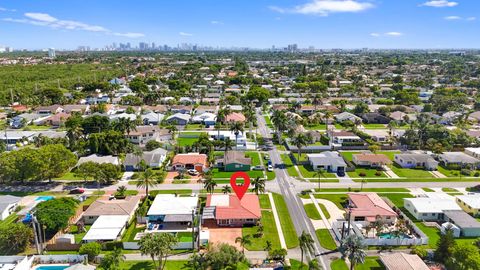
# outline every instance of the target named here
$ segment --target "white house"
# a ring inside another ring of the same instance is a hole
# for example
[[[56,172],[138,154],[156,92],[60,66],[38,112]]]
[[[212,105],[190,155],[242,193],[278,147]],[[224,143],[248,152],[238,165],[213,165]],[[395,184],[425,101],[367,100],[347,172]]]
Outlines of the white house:
[[[229,138],[233,143],[237,141],[236,149],[238,150],[242,150],[246,149],[247,141],[247,139],[244,133],[239,133],[237,137],[234,132],[230,131],[209,131],[208,134],[209,137],[214,140],[218,140],[223,141],[227,138]]]
[[[337,122],[352,121],[350,122],[361,121],[363,120],[359,117],[351,113],[347,112],[343,112],[334,116]]]
[[[84,157],[79,158],[79,159],[76,165],[77,167],[84,163],[88,162],[92,162],[100,164],[107,163],[109,163],[115,165],[120,165],[120,161],[118,157],[112,156],[111,155],[105,156],[99,156],[95,154],[92,154],[92,155]]]
[[[427,154],[426,154],[405,153],[407,154],[395,154],[394,157],[394,161],[403,168],[423,168],[426,170],[436,170],[438,165],[438,162],[431,156]]]
[[[344,160],[338,152],[326,151],[321,153],[315,154],[307,154],[307,159],[314,171],[319,171],[317,170],[323,169],[329,172],[335,172],[344,171],[347,166]]]
[[[430,221],[443,221],[445,218],[444,211],[453,210],[462,210],[459,205],[455,202],[455,198],[449,195],[445,194],[428,194],[427,197],[408,198],[404,198],[404,206],[415,218],[419,220]]]
[[[17,207],[18,203],[21,199],[22,198],[10,195],[2,195],[4,196],[0,196],[0,221],[4,220],[14,212],[16,207]]]
[[[198,196],[182,197],[177,197],[173,194],[158,194],[155,198],[150,208],[147,213],[147,231],[150,232],[160,231],[165,232],[182,232],[180,231],[190,232],[192,227],[193,214],[197,207],[198,203]]]
[[[121,236],[128,223],[129,217],[128,215],[100,215],[95,221],[85,235],[81,242],[109,241],[113,241],[118,240]]]

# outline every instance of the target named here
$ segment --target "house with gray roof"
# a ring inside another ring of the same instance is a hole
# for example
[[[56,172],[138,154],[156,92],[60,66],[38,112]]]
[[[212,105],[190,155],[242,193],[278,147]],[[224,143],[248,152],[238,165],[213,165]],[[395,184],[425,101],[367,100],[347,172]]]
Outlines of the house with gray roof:
[[[175,113],[167,118],[166,121],[166,122],[170,124],[183,125],[187,125],[190,121],[191,117],[189,114]]]
[[[444,152],[438,156],[439,161],[445,165],[446,166],[458,166],[462,168],[464,167],[477,168],[478,168],[480,164],[480,160],[476,158],[466,154],[462,152]]]
[[[468,214],[461,210],[445,210],[443,212],[445,217],[445,221],[453,224],[460,229],[460,236],[467,237],[480,237],[480,222]]]
[[[125,158],[124,163],[125,169],[126,171],[130,171],[137,170],[138,168],[138,163],[142,160],[144,160],[147,165],[151,168],[159,168],[165,160],[167,156],[168,152],[167,150],[161,148],[158,148],[151,151],[145,152],[144,151],[141,157],[139,157],[131,153],[128,153]]]
[[[314,171],[319,171],[317,170],[323,169],[329,172],[345,171],[347,164],[339,153],[335,151],[326,151],[321,153],[315,154],[307,154],[307,161],[312,167]]]
[[[436,170],[438,165],[438,163],[432,156],[428,154],[418,153],[407,153],[403,154],[395,154],[394,156],[394,160],[400,167],[405,168],[423,168],[426,170]]]
[[[0,221],[4,220],[14,212],[18,204],[21,199],[21,197],[14,196],[10,195],[4,195],[0,196]]]
[[[99,156],[95,154],[92,154],[92,155],[84,157],[80,157],[76,165],[76,167],[77,167],[84,163],[88,162],[92,162],[100,164],[109,163],[115,165],[119,165],[120,163],[119,158],[114,156],[109,155],[107,156]]]

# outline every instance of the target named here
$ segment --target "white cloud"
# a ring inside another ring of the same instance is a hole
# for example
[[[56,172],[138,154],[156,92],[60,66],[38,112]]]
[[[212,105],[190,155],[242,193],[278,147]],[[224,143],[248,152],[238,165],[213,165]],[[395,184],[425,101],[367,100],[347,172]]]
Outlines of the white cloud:
[[[214,25],[223,25],[223,22],[214,20],[213,19],[210,23]]]
[[[179,32],[179,35],[182,36],[193,36],[193,34],[184,32]]]
[[[443,18],[446,20],[460,20],[463,18],[459,16],[447,16]]]
[[[382,35],[378,33],[377,33],[370,33],[370,36],[374,37],[378,37]]]
[[[5,18],[1,20],[5,21],[10,22],[27,24],[39,26],[44,26],[49,27],[55,29],[74,30],[78,30],[101,33],[118,36],[130,38],[136,38],[146,36],[141,33],[130,33],[132,32],[123,33],[113,32],[105,27],[96,25],[92,25],[78,21],[66,20],[59,19],[45,13],[35,13],[31,12],[24,14],[25,18],[18,19],[10,18]]]
[[[311,0],[311,2],[301,5],[296,6],[293,8],[283,8],[275,6],[268,7],[275,12],[284,13],[291,13],[311,15],[327,16],[331,13],[352,13],[359,12],[375,7],[372,3],[362,1],[354,0]]]
[[[468,21],[475,21],[476,19],[476,17],[469,17],[465,19]]]
[[[9,9],[1,7],[0,8],[0,12],[14,12],[17,10],[13,9]]]
[[[400,32],[388,32],[384,34],[387,36],[389,36],[396,37],[401,36],[404,34]]]
[[[458,2],[449,1],[445,0],[435,0],[431,1],[428,1],[422,4],[421,6],[436,7],[453,7],[458,5]]]

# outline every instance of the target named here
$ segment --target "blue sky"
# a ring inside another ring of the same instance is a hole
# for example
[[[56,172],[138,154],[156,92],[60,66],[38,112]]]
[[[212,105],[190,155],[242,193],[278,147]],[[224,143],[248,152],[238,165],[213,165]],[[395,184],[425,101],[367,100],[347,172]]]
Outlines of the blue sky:
[[[187,43],[216,46],[266,48],[296,43],[301,47],[334,48],[480,48],[480,1],[476,0],[272,0],[174,0],[138,0],[134,1],[120,0],[1,0],[0,5],[0,44],[19,48],[38,49],[50,47],[71,49],[81,45],[102,47],[113,42],[130,42],[134,44],[143,41],[174,46],[180,43]]]

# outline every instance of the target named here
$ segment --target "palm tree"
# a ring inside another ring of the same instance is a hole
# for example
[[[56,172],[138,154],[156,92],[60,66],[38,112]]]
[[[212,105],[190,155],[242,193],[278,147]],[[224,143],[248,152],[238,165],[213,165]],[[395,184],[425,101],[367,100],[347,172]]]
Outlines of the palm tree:
[[[329,111],[327,111],[324,116],[326,128],[326,134],[328,131],[328,124],[329,120],[333,117],[333,114]]]
[[[255,109],[252,103],[245,103],[243,107],[243,113],[246,118],[246,120],[249,125],[249,132],[252,137],[253,137],[252,131],[252,127],[256,119],[255,114]]]
[[[120,264],[125,261],[125,257],[122,253],[122,249],[114,248],[115,249],[111,252],[107,253],[103,258],[100,264],[100,268],[107,270],[112,269],[119,269]]]
[[[264,193],[265,191],[265,179],[258,177],[256,177],[252,182],[253,187],[252,190],[257,196],[260,193]]]
[[[225,138],[223,142],[224,150],[224,156],[226,156],[227,152],[233,148],[233,141],[229,140],[231,139],[227,137],[228,138]]]
[[[299,238],[299,244],[301,251],[301,264],[299,265],[303,265],[303,261],[305,252],[308,251],[309,253],[313,253],[314,251],[314,241],[311,235],[303,231]]]
[[[177,125],[169,125],[167,128],[168,132],[169,130],[169,133],[173,134],[172,135],[173,140],[175,137],[175,135],[178,130],[179,129],[175,126]]]
[[[223,194],[226,194],[231,193],[231,187],[228,185],[224,185],[226,186],[223,186],[222,190]]]
[[[366,255],[365,249],[366,245],[362,242],[362,238],[354,234],[351,234],[342,240],[339,250],[342,255],[342,259],[348,258],[350,262],[350,270],[354,269],[355,265],[364,263]]]
[[[238,135],[244,131],[244,127],[243,123],[239,122],[233,122],[230,126],[230,131],[234,132],[235,136],[235,148],[237,151],[238,144],[237,146],[238,140]]]
[[[283,143],[282,142],[282,137],[281,139],[282,133],[282,131],[286,130],[288,128],[287,123],[287,118],[284,112],[282,111],[274,111],[273,115],[271,117],[271,121],[276,131],[279,144]]]
[[[250,239],[251,236],[250,235],[246,235],[244,236],[238,237],[235,239],[235,243],[239,243],[242,248],[242,252],[244,255],[245,247],[246,245],[250,245],[252,243]]]
[[[298,155],[298,159],[300,159],[296,162],[299,162],[301,159],[301,150],[303,146],[307,146],[309,142],[309,140],[308,136],[303,133],[297,133],[291,140],[292,144],[296,146],[297,147]]]
[[[203,182],[204,183],[204,187],[208,193],[213,194],[214,191],[217,184],[213,179],[211,175],[205,175],[205,178]]]
[[[136,157],[137,161],[137,168],[139,171],[143,169],[144,168],[140,168],[140,163],[142,159],[141,159],[143,155],[143,151],[140,147],[136,146],[133,149],[133,150],[132,154]]]
[[[314,173],[314,177],[317,177],[318,179],[318,187],[320,193],[321,184],[320,186],[321,182],[321,178],[324,178],[325,174],[325,170],[323,168],[319,168],[317,172],[316,170]]]
[[[79,125],[68,127],[66,135],[69,141],[69,145],[70,149],[74,148],[74,147],[83,134],[83,128]]]
[[[217,129],[217,140],[219,140],[220,136],[220,131],[222,127],[222,125],[218,122],[216,122],[214,128],[216,131]]]
[[[149,168],[144,171],[146,172],[141,173],[139,178],[137,182],[137,187],[144,188],[145,188],[145,193],[148,198],[149,194],[149,189],[150,187],[154,187],[158,182],[154,177],[154,173],[152,169],[150,168]]]
[[[318,263],[316,259],[311,260],[308,264],[308,270],[321,270],[321,268]]]
[[[267,251],[268,254],[272,249],[272,244],[270,240],[267,240],[265,243],[264,251]]]

